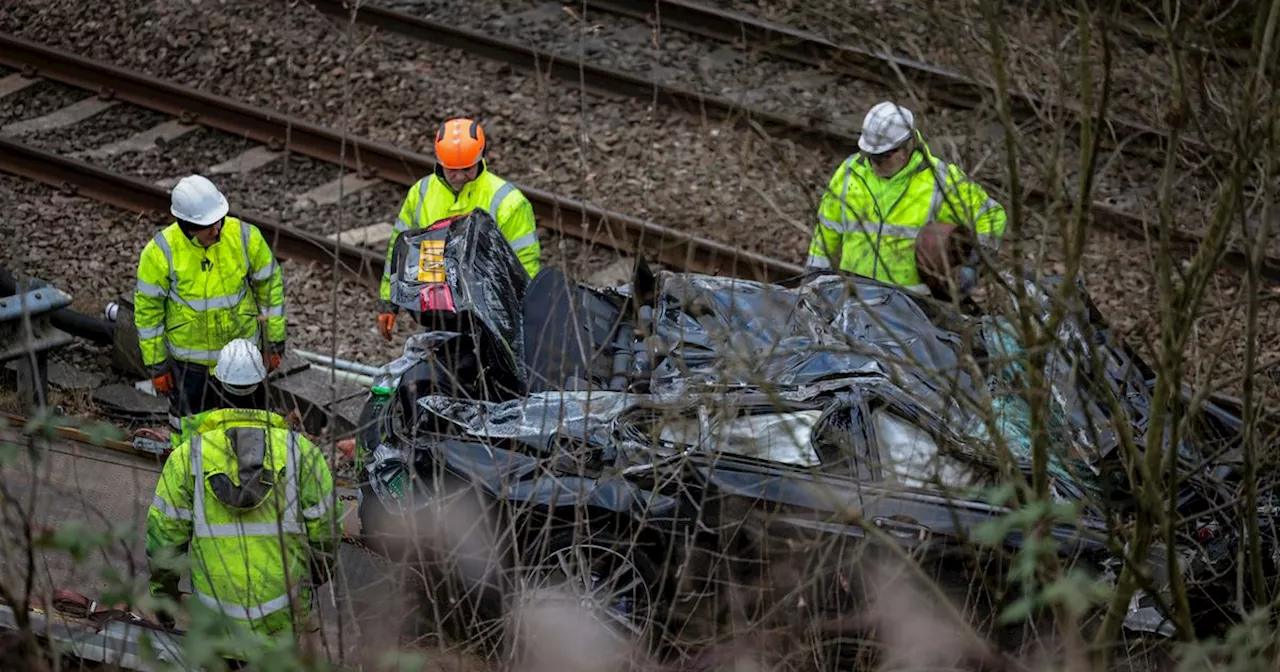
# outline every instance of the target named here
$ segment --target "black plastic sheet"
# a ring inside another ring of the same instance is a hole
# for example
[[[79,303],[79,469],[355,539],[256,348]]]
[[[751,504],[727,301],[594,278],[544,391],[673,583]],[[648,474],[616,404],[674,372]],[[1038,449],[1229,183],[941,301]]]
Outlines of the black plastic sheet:
[[[445,281],[451,293],[455,331],[469,333],[474,327],[467,322],[474,319],[482,325],[485,334],[507,360],[501,364],[523,383],[526,379],[524,333],[522,307],[530,278],[487,210],[478,209],[455,220],[443,230]],[[428,228],[408,232],[399,237],[394,261],[398,276],[392,283],[392,302],[406,310],[421,312],[420,293],[430,282],[420,281],[421,247],[425,241],[439,240],[443,232]]]
[[[888,378],[917,397],[921,403],[940,410],[950,405],[947,399],[972,389],[973,381],[959,364],[963,343],[957,334],[938,328],[906,291],[879,283],[841,276],[820,276],[796,289],[751,281],[701,275],[664,273],[660,274],[660,305],[653,327],[667,354],[652,371],[652,391],[663,396],[682,394],[692,386],[784,388],[807,385],[838,378]]]

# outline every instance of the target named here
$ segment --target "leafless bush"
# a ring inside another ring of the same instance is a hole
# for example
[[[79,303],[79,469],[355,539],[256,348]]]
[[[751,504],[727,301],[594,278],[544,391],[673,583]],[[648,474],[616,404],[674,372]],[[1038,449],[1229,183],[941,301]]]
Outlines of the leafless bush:
[[[426,653],[437,667],[537,670],[806,670],[853,664],[875,670],[1154,668],[1122,627],[1135,595],[1157,599],[1173,625],[1174,649],[1189,669],[1246,669],[1228,648],[1252,652],[1259,667],[1274,655],[1274,576],[1268,575],[1270,469],[1275,437],[1263,425],[1264,402],[1278,387],[1256,374],[1274,362],[1275,336],[1264,332],[1275,290],[1261,279],[1272,236],[1280,146],[1275,76],[1278,7],[1255,3],[1249,68],[1231,71],[1188,44],[1198,24],[1221,10],[1220,3],[1163,3],[1148,10],[1172,35],[1141,59],[1116,27],[1125,3],[1074,3],[1074,24],[1047,21],[1046,9],[982,0],[940,4],[903,22],[954,36],[954,63],[995,88],[968,125],[950,124],[925,92],[906,82],[892,96],[920,105],[925,131],[996,194],[1011,216],[1006,247],[988,259],[980,299],[988,317],[1004,318],[1022,351],[973,358],[978,328],[951,322],[959,302],[930,309],[959,339],[957,370],[933,371],[943,399],[988,428],[969,459],[988,475],[981,493],[950,494],[963,501],[989,496],[1006,509],[1001,537],[1016,531],[1025,543],[1017,549],[961,538],[944,564],[902,539],[903,521],[875,514],[877,502],[831,488],[820,467],[785,472],[808,483],[809,502],[760,511],[750,497],[695,498],[694,471],[716,465],[687,456],[670,463],[665,492],[688,508],[693,530],[718,542],[706,547],[674,534],[657,543],[643,528],[667,523],[652,501],[636,503],[627,522],[587,505],[523,507],[492,501],[480,488],[443,481],[426,483],[432,500],[409,516],[383,518],[368,550],[343,549],[334,630],[354,637],[355,658],[376,666],[392,654]],[[1242,437],[1233,448],[1243,478],[1214,511],[1244,526],[1222,611],[1246,624],[1228,632],[1199,633],[1179,560],[1164,549],[1204,546],[1173,506],[1200,462],[1184,464],[1171,447],[1197,429],[1199,410],[1222,387],[1239,396]],[[1108,361],[1095,352],[1070,362],[1059,351],[1085,295],[1071,280],[1079,278],[1154,369],[1145,427],[1130,426],[1124,405],[1129,391],[1098,384],[1088,390],[1119,421],[1062,439],[1053,425],[1071,385],[1054,385],[1058,374],[1106,379]],[[1103,549],[1121,562],[1108,580],[1082,580],[1050,545],[1052,525],[1079,525],[1085,505],[1099,506]],[[827,32],[907,53],[936,49],[919,30],[871,37],[866,26],[891,10],[839,2],[812,5]],[[583,548],[625,563],[643,582],[628,595],[645,624],[623,623],[575,584],[595,571]],[[34,592],[34,527],[21,499],[4,490],[5,565],[27,568],[24,586],[7,580],[1,598],[18,605]],[[1121,240],[1097,222],[1088,204],[1101,200],[1124,201],[1140,190],[1147,234],[1127,256],[1102,249]],[[659,413],[648,439],[689,429],[689,408],[727,416],[738,410],[727,394],[690,394]],[[1169,132],[1165,147],[1137,161],[1123,151],[1130,139],[1110,137],[1108,122],[1118,109]],[[1090,494],[1077,507],[1061,506],[1060,483],[1104,475],[1124,478],[1123,513]],[[582,479],[605,472],[565,450],[528,469],[527,478]],[[1002,395],[1026,401],[1025,447],[995,428],[1008,421],[994,400]],[[784,222],[811,223],[817,186],[797,181],[796,205],[771,203]],[[752,134],[744,142],[769,143],[781,166],[797,175],[807,158],[792,145]],[[1110,452],[1061,469],[1057,461],[1108,432],[1115,436]],[[1233,245],[1246,256],[1244,279],[1219,267]],[[1068,280],[1037,296],[1026,282],[1049,272]],[[883,361],[889,387],[917,361]],[[864,351],[867,344],[854,340],[820,345],[836,355]],[[747,371],[763,353],[747,350],[723,365]],[[1045,104],[1028,112],[1013,101],[1032,92]],[[1175,230],[1200,236],[1192,250],[1176,245]],[[1116,71],[1119,54],[1149,72]],[[742,345],[732,333],[714,345],[729,353]],[[951,418],[939,412],[924,423],[935,429]],[[1043,23],[1052,40],[1026,35]],[[1200,157],[1191,142],[1218,148]],[[729,443],[721,426],[707,440]],[[1209,296],[1222,286],[1234,287],[1227,298]],[[1127,170],[1159,177],[1138,183]]]

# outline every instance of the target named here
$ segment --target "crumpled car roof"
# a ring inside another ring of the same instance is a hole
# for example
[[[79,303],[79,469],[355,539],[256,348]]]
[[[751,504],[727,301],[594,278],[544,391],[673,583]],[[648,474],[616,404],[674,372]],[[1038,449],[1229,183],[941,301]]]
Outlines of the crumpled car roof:
[[[851,283],[841,276],[822,276],[797,288],[714,276],[668,273],[660,274],[660,309],[653,329],[671,352],[652,372],[652,391],[660,396],[678,396],[693,386],[756,387],[799,387],[827,379],[864,376],[895,377],[899,385],[923,399],[937,397],[952,388],[972,390],[972,381],[958,363],[962,344],[959,335],[937,328],[914,299],[898,288],[876,283]]]
[[[962,318],[953,314],[951,322],[973,326],[970,338],[939,326],[916,299],[902,289],[869,280],[839,275],[819,275],[796,287],[698,274],[659,272],[655,307],[650,323],[639,325],[650,333],[660,356],[652,357],[647,395],[604,391],[539,393],[500,403],[432,396],[420,398],[419,406],[476,437],[521,438],[539,445],[556,435],[594,443],[609,442],[619,416],[636,407],[714,400],[716,395],[748,390],[795,401],[857,389],[876,388],[896,398],[910,399],[924,419],[941,432],[976,447],[1000,438],[1016,457],[1030,461],[1030,411],[1020,389],[1024,375],[1021,345],[1011,322],[1003,317]],[[1088,474],[1115,444],[1115,432],[1102,405],[1079,372],[1098,342],[1107,345],[1105,382],[1117,391],[1137,440],[1144,433],[1150,394],[1138,369],[1117,346],[1099,339],[1082,305],[1058,329],[1059,347],[1046,356],[1046,380],[1051,381],[1049,429],[1058,448],[1049,469],[1073,496],[1092,489]],[[1058,280],[1027,280],[1024,287],[1041,321],[1048,316],[1050,291]],[[970,355],[990,360],[981,382],[973,380]],[[970,402],[985,404],[992,414],[975,413]]]

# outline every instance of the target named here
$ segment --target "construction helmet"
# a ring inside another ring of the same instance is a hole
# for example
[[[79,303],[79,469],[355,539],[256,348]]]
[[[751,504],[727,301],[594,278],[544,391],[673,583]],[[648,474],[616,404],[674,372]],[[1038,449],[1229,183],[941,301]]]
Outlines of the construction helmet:
[[[229,210],[228,201],[212,182],[200,175],[191,175],[181,179],[171,192],[171,213],[178,219],[203,227],[213,225],[226,216]]]
[[[864,119],[858,145],[863,152],[872,155],[885,153],[897,147],[910,138],[914,129],[914,118],[911,111],[894,103],[885,101],[877,104],[867,113]]]
[[[212,375],[231,393],[239,395],[248,395],[266,378],[267,374],[260,349],[253,343],[245,339],[234,339],[221,349]]]
[[[437,160],[445,169],[459,170],[469,168],[481,160],[485,152],[486,142],[484,130],[477,122],[466,118],[459,118],[446,121],[440,125],[435,138],[435,152]]]

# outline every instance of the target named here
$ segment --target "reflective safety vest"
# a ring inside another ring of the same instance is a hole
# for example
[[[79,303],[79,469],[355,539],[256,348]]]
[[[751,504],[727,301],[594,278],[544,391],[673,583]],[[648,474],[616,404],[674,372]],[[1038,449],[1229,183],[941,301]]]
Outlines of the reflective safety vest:
[[[403,203],[389,243],[379,297],[384,301],[390,301],[391,259],[395,244],[400,234],[412,229],[427,227],[440,220],[468,213],[477,208],[487,209],[531,278],[540,270],[540,249],[532,206],[522,192],[510,183],[488,171],[483,162],[476,178],[455,193],[438,172],[420,180],[410,188]]]
[[[286,339],[286,328],[283,284],[277,263],[258,227],[227,216],[219,240],[207,249],[184,235],[176,222],[156,234],[142,250],[138,266],[134,314],[143,362],[154,376],[167,371],[169,358],[212,367],[222,347],[235,338],[249,338],[266,351],[280,352]],[[260,317],[266,323],[266,347],[260,340]]]
[[[837,258],[841,270],[926,292],[916,266],[914,241],[925,225],[931,222],[948,223],[970,227],[984,246],[997,249],[1007,223],[1004,209],[956,166],[935,158],[917,134],[918,148],[905,167],[892,177],[879,178],[862,153],[851,155],[835,172],[821,200],[818,221],[809,249],[807,266],[811,268],[832,268]]]
[[[194,599],[265,637],[292,633],[295,623],[310,616],[312,562],[333,561],[339,536],[332,475],[319,449],[304,436],[288,429],[283,417],[267,411],[223,408],[206,415],[195,436],[181,444],[167,459],[147,517],[147,547],[153,595],[175,595],[180,575],[159,559],[164,554],[189,553]]]

